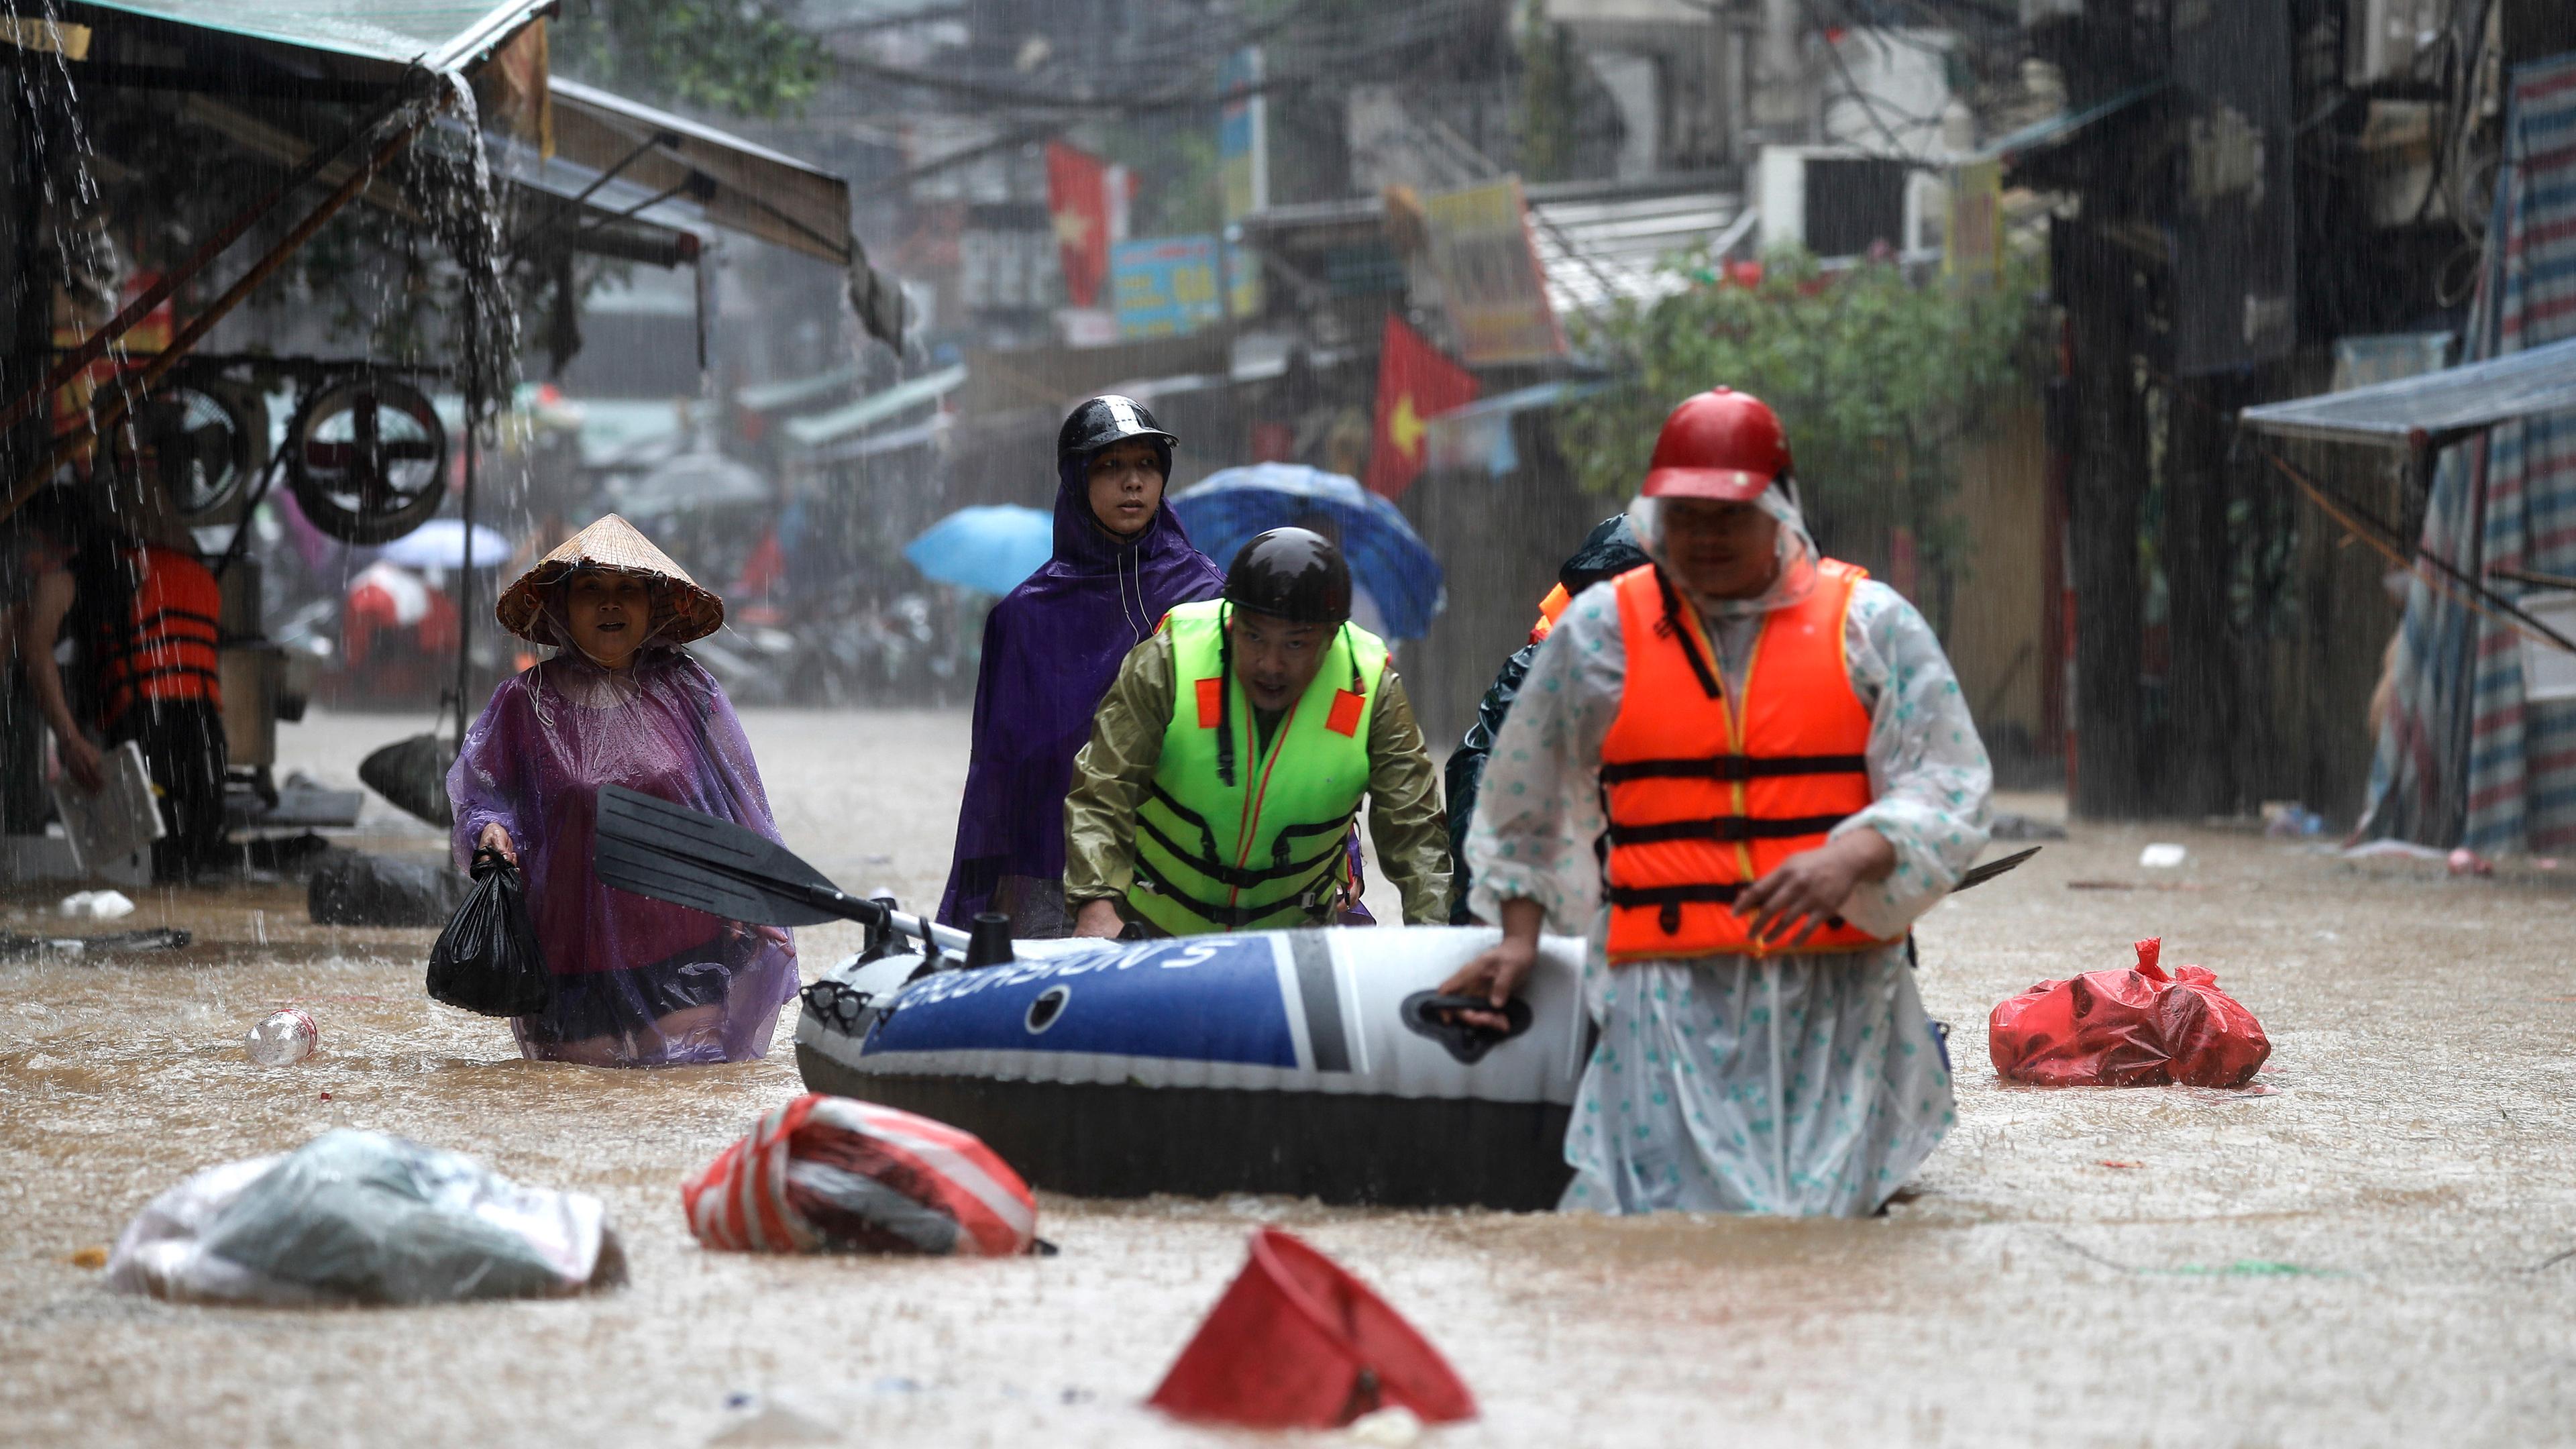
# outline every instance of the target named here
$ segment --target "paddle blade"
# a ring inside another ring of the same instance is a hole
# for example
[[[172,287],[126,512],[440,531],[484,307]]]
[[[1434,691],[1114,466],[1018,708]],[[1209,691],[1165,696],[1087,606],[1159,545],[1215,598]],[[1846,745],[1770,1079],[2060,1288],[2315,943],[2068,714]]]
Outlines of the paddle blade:
[[[2014,869],[2038,854],[2041,848],[2034,846],[2019,852],[1973,868],[1965,873],[1954,891],[1967,889],[1985,882]]]
[[[830,881],[783,847],[742,826],[622,787],[606,786],[601,790],[594,856],[595,872],[609,885],[730,919],[779,926],[807,925],[842,918],[845,913],[814,900],[811,892],[835,892]]]

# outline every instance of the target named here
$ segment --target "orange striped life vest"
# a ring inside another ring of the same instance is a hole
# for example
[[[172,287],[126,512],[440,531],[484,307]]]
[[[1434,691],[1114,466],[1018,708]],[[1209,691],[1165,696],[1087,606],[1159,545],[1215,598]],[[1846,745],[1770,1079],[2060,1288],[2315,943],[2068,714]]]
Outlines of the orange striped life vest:
[[[96,678],[105,723],[113,723],[138,702],[149,700],[206,700],[220,708],[220,587],[212,574],[196,558],[156,543],[126,552],[140,576],[126,639],[99,659]]]
[[[1763,955],[1829,953],[1883,944],[1846,924],[1828,924],[1797,945],[1755,946],[1732,906],[1740,890],[1794,854],[1821,845],[1834,825],[1872,802],[1865,758],[1872,718],[1849,682],[1843,622],[1863,569],[1824,559],[1816,586],[1802,603],[1766,614],[1739,699],[1728,700],[1717,660],[1696,616],[1651,564],[1616,579],[1627,668],[1620,711],[1604,740],[1601,779],[1609,820],[1605,865],[1611,909],[1609,953],[1613,962],[1696,957],[1716,953]]]

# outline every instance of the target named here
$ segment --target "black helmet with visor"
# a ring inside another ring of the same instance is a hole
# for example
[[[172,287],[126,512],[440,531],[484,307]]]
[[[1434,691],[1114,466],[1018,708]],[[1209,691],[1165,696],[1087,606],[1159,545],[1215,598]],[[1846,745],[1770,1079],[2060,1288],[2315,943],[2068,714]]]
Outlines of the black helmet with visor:
[[[1165,478],[1170,476],[1172,451],[1179,439],[1162,427],[1150,411],[1132,398],[1115,394],[1095,396],[1077,405],[1065,419],[1059,431],[1059,464],[1087,463],[1091,456],[1110,445],[1133,439],[1144,439],[1154,443]]]

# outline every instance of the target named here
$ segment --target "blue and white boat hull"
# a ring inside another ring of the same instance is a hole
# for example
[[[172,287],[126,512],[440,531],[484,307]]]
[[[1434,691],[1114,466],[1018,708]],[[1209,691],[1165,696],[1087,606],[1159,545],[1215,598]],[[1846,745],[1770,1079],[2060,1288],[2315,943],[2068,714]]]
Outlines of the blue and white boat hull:
[[[1581,941],[1550,937],[1522,995],[1530,1025],[1469,1061],[1436,1031],[1407,1024],[1406,1000],[1427,994],[1497,937],[1490,927],[1277,931],[1153,941],[1021,941],[1010,964],[920,975],[918,955],[841,962],[826,977],[871,998],[847,1030],[805,1008],[796,1035],[799,1066],[808,1087],[915,1110],[978,1134],[1036,1186],[1082,1195],[1286,1193],[1336,1202],[1552,1207],[1567,1177],[1561,1142],[1590,1035],[1580,1002]]]

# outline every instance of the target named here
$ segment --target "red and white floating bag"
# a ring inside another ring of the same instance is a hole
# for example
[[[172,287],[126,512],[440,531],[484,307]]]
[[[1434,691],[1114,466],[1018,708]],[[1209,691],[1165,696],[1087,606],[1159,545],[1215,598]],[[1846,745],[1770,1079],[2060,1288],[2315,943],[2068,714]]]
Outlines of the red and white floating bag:
[[[1008,1256],[1031,1250],[1037,1216],[1033,1196],[1018,1174],[974,1136],[931,1119],[889,1107],[823,1094],[806,1094],[768,1115],[682,1188],[684,1204],[694,1236],[709,1249],[775,1252],[859,1251],[914,1254]]]

